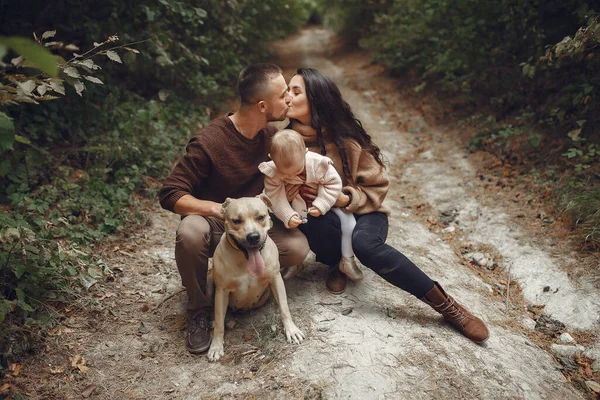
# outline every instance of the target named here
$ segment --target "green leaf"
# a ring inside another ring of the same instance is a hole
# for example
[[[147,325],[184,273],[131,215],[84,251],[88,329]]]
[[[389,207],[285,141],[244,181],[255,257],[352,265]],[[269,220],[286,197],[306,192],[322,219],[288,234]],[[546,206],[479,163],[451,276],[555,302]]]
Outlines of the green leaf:
[[[85,90],[85,86],[84,83],[79,80],[76,80],[73,84],[73,86],[79,96],[82,96],[82,92]]]
[[[64,85],[62,80],[53,80],[48,83],[52,90],[57,93],[64,95],[65,95],[65,90]]]
[[[15,139],[15,135],[14,126],[12,120],[9,116],[2,112],[0,112],[0,153],[11,149]]]
[[[107,50],[109,51],[106,51],[106,56],[113,61],[120,63],[122,63],[120,56],[115,52],[111,50]]]
[[[85,79],[91,82],[99,84],[103,84],[103,82],[99,79],[95,77],[91,76],[84,76]]]
[[[0,177],[5,177],[8,172],[10,169],[11,165],[10,160],[6,159],[0,163]]]
[[[22,310],[32,312],[34,311],[32,307],[26,302],[25,298],[25,294],[23,290],[21,288],[17,287],[15,290],[17,297],[17,306],[19,306]]]
[[[58,77],[58,67],[55,59],[47,49],[30,39],[22,37],[0,37],[0,43],[2,43],[24,57],[37,68],[53,77]]]
[[[15,135],[15,141],[20,143],[27,144],[31,144],[29,138],[19,135]]]
[[[73,67],[65,67],[63,71],[65,74],[71,77],[76,78],[80,78],[81,76],[77,69]]]
[[[11,310],[13,304],[14,303],[10,301],[5,299],[1,299],[3,300],[0,300],[0,324],[4,322],[6,316]]]
[[[20,278],[24,275],[25,271],[25,265],[19,262],[18,262],[14,264],[14,271],[16,278]]]

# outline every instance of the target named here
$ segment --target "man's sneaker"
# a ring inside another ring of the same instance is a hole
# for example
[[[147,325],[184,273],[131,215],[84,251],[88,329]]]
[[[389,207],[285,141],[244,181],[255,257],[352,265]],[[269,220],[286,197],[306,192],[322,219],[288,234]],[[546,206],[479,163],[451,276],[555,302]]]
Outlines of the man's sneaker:
[[[353,281],[359,281],[363,279],[363,273],[358,266],[355,261],[355,257],[350,258],[342,257],[342,258],[339,264],[339,270],[347,276]]]
[[[204,310],[201,310],[192,316],[189,322],[186,340],[186,347],[189,352],[195,354],[201,353],[207,351],[211,344],[210,321],[208,313]]]

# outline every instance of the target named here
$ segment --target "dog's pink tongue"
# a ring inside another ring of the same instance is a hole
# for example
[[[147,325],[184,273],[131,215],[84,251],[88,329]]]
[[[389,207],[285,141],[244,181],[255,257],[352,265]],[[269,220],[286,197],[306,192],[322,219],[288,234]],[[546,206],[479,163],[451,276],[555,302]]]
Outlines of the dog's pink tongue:
[[[247,267],[248,271],[251,276],[259,276],[264,273],[265,267],[264,260],[258,249],[248,249],[248,258]]]

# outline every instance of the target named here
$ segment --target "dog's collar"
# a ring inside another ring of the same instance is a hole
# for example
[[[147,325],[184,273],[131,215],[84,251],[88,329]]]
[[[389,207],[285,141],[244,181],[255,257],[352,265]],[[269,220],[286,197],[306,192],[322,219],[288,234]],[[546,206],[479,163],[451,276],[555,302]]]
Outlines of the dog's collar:
[[[248,260],[249,258],[248,252],[246,248],[240,244],[240,242],[233,236],[228,233],[226,235],[227,239],[232,246],[238,250],[242,251],[244,254],[246,259]],[[261,246],[259,249],[259,252],[263,250],[266,240]]]

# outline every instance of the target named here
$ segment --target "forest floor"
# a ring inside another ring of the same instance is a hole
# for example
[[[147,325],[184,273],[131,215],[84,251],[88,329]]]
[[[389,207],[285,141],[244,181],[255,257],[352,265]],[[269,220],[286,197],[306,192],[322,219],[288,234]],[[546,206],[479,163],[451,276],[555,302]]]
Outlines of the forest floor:
[[[326,292],[324,265],[308,261],[302,274],[286,282],[290,310],[297,325],[308,337],[301,345],[286,344],[276,304],[272,300],[258,310],[228,315],[224,358],[212,364],[204,355],[191,355],[185,350],[186,300],[174,260],[174,235],[179,217],[160,208],[156,200],[148,208],[150,225],[127,240],[97,253],[114,273],[111,279],[91,286],[89,307],[71,309],[69,317],[52,330],[44,352],[24,363],[13,383],[31,398],[50,399],[275,399],[318,398],[335,399],[592,399],[600,381],[600,303],[597,258],[580,252],[552,213],[544,208],[526,179],[485,152],[467,153],[460,125],[442,115],[443,101],[421,97],[387,76],[382,68],[371,63],[365,53],[342,51],[333,33],[313,27],[274,45],[287,80],[300,65],[320,69],[337,82],[343,94],[387,158],[392,183],[387,201],[392,210],[388,243],[404,253],[451,294],[488,324],[491,338],[483,345],[475,345],[446,323],[425,304],[389,284],[364,267],[365,280],[350,286],[344,294],[337,297]]]

